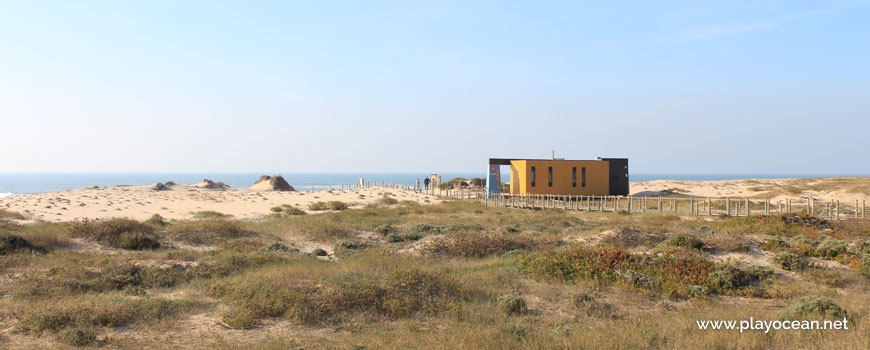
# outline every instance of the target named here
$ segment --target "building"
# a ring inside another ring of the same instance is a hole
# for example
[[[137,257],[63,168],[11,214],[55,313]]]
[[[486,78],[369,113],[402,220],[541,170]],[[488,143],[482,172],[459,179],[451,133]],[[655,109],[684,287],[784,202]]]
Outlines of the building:
[[[519,159],[489,158],[489,175],[487,179],[487,193],[501,193],[499,166],[504,165],[510,165],[510,180],[509,193],[513,195],[545,194],[558,195],[629,195],[628,158],[599,158],[595,160],[534,159]]]

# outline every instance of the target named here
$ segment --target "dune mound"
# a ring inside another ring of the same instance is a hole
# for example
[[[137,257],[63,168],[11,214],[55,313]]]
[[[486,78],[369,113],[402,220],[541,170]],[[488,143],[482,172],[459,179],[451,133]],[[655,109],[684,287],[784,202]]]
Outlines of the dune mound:
[[[211,180],[207,179],[205,179],[202,181],[194,185],[196,187],[208,189],[221,190],[226,189],[230,187],[222,182],[215,182]]]
[[[163,185],[170,186],[176,186],[176,183],[172,181],[169,181],[167,182]]]
[[[161,191],[170,190],[170,187],[169,187],[162,183],[158,182],[149,187],[151,188],[150,189],[157,191]]]
[[[266,191],[296,191],[283,177],[279,175],[275,176],[271,176],[263,175],[256,181],[254,185],[249,188],[253,190]]]

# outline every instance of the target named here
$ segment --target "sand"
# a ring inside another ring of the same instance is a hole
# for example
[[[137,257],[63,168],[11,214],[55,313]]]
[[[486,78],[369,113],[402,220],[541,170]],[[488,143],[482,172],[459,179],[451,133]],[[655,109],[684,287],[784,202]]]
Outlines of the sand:
[[[870,177],[832,177],[830,178],[797,178],[751,179],[707,181],[657,180],[645,182],[630,182],[630,190],[633,196],[657,196],[661,193],[670,194],[680,194],[701,197],[728,197],[769,198],[773,201],[783,200],[787,198],[794,199],[812,197],[818,200],[837,200],[853,203],[857,200],[870,200]]]
[[[157,213],[168,219],[190,219],[195,212],[209,210],[231,215],[235,218],[243,219],[263,217],[271,213],[270,208],[284,204],[289,204],[311,213],[307,204],[319,201],[342,201],[350,204],[352,209],[361,207],[387,195],[399,200],[409,200],[424,204],[433,204],[441,202],[436,196],[396,189],[382,187],[348,190],[306,191],[261,191],[245,188],[227,188],[218,183],[201,182],[193,185],[175,185],[166,190],[153,190],[154,185],[144,186],[122,186],[107,188],[90,188],[37,194],[0,197],[0,208],[21,213],[35,220],[43,220],[55,222],[91,218],[126,217],[137,219],[146,219]],[[673,193],[701,197],[734,197],[769,198],[773,201],[789,198],[796,199],[811,196],[819,200],[839,200],[853,205],[856,201],[870,200],[870,177],[840,177],[836,178],[797,179],[788,178],[705,181],[660,180],[645,182],[631,182],[630,187],[633,196],[654,196]]]
[[[310,213],[316,212],[307,209],[310,203],[321,201],[341,201],[349,204],[351,209],[360,208],[386,195],[401,201],[408,200],[426,204],[433,204],[441,202],[435,196],[403,190],[381,187],[347,190],[303,191],[260,191],[242,188],[206,189],[202,183],[194,185],[176,185],[167,190],[154,191],[153,186],[124,186],[104,188],[85,188],[73,190],[5,197],[0,198],[0,208],[21,213],[35,220],[57,222],[91,218],[126,217],[139,220],[146,219],[157,213],[167,219],[190,219],[195,212],[210,210],[230,215],[238,219],[259,218],[271,214],[270,208],[284,204],[289,204]]]

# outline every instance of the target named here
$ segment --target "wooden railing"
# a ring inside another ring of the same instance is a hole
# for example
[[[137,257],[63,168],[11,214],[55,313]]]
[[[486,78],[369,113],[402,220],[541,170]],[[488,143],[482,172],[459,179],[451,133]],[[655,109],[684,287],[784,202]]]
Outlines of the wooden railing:
[[[620,211],[633,212],[654,212],[705,215],[743,216],[756,215],[778,215],[802,213],[811,216],[835,220],[848,218],[866,219],[866,200],[842,201],[835,199],[827,200],[809,197],[805,198],[791,198],[774,201],[768,198],[700,197],[648,196],[635,197],[631,196],[593,196],[571,195],[514,195],[503,193],[487,195],[482,189],[456,189],[444,191],[439,190],[437,195],[446,198],[479,202],[488,205],[527,209],[545,209],[552,208],[568,210],[614,212]]]

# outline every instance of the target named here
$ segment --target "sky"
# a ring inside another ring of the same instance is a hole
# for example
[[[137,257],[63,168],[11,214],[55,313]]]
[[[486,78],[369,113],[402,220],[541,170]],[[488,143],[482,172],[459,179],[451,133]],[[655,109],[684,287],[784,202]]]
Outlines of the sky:
[[[870,174],[867,135],[870,129],[870,7],[869,1],[428,1],[82,1],[0,0],[0,172],[484,172],[488,158],[549,158],[553,149],[563,158],[628,157],[631,172],[681,174]]]

